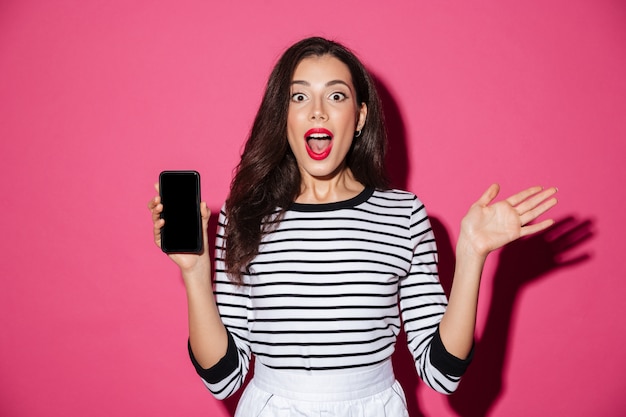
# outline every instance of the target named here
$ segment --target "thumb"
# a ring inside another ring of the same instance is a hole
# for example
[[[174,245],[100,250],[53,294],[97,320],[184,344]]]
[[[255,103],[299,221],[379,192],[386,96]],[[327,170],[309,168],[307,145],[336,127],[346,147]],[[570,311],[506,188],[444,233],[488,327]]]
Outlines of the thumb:
[[[476,203],[481,206],[487,206],[495,199],[498,194],[500,190],[500,188],[499,184],[491,184]]]
[[[206,203],[207,202],[201,202],[200,205],[200,209],[202,220],[205,225],[207,225],[211,214]]]

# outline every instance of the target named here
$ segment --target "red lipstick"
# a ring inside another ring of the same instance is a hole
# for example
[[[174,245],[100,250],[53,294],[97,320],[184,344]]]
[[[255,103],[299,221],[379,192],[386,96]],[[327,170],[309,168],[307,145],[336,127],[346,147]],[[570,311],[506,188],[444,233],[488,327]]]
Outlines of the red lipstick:
[[[307,131],[304,136],[305,143],[307,152],[312,159],[317,160],[322,160],[326,158],[330,154],[332,147],[332,142],[333,136],[332,132],[324,128],[312,128]],[[315,150],[312,147],[308,141],[314,140],[319,142],[324,141],[328,141],[327,146],[323,146],[321,147],[317,146]]]

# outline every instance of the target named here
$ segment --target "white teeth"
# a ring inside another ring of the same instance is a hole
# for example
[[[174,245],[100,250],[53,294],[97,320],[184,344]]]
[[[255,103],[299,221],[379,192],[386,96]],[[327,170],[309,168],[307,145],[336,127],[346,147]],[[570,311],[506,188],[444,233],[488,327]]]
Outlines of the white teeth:
[[[330,136],[325,134],[319,133],[315,133],[308,136],[307,137],[307,138],[316,139],[330,139]]]

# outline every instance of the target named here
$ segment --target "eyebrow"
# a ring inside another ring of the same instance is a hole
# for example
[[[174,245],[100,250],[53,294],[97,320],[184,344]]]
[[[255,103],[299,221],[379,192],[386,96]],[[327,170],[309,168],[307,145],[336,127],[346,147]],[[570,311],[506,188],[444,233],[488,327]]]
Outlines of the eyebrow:
[[[338,80],[332,80],[326,83],[325,86],[328,87],[336,85],[343,85],[351,89],[351,87],[345,81],[337,79]],[[291,82],[291,85],[298,85],[311,86],[311,85],[308,81],[300,80],[295,80]]]

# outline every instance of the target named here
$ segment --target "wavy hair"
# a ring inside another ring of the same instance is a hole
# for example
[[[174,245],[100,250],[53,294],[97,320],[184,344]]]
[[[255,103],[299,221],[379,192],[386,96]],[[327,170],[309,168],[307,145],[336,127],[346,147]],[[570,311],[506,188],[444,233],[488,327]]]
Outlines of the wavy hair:
[[[249,264],[257,254],[263,234],[279,221],[300,192],[301,178],[297,163],[288,143],[287,134],[287,119],[290,97],[290,85],[297,65],[306,57],[330,55],[340,60],[349,68],[358,104],[365,103],[367,107],[367,118],[360,137],[353,141],[352,147],[346,157],[346,166],[350,168],[356,180],[368,187],[385,190],[389,185],[384,165],[387,143],[387,139],[380,99],[371,76],[355,54],[339,43],[319,37],[313,37],[299,41],[287,49],[275,65],[268,80],[264,95],[231,183],[230,192],[225,205],[226,214],[224,259],[227,273],[236,283],[241,284],[243,275],[249,272]],[[278,216],[271,222],[266,221],[278,211]]]

